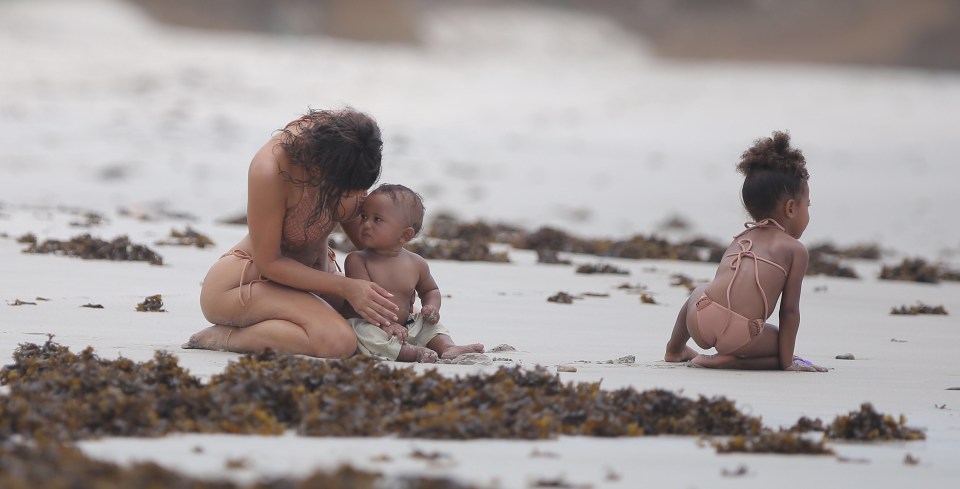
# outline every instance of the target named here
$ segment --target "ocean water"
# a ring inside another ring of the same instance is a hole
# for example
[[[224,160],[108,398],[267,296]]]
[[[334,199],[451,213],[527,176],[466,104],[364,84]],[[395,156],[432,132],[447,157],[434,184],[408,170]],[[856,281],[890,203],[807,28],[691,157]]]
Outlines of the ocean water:
[[[684,233],[724,239],[737,232],[746,217],[739,200],[740,176],[733,170],[742,151],[774,130],[788,130],[807,158],[811,177],[812,218],[804,242],[875,243],[902,255],[949,261],[960,260],[960,230],[953,210],[959,207],[956,114],[960,113],[960,73],[831,66],[672,61],[654,58],[641,40],[600,18],[545,8],[441,9],[424,13],[421,45],[380,45],[332,39],[203,32],[155,24],[129,5],[110,0],[0,0],[0,206],[61,205],[86,208],[114,216],[119,208],[164,207],[198,216],[198,226],[242,213],[246,204],[246,168],[252,155],[274,131],[306,109],[350,105],[376,116],[385,136],[384,182],[404,183],[423,193],[429,213],[450,212],[463,218],[505,222],[533,229],[548,224],[586,237],[621,237],[661,231],[666,219],[679,216],[690,225]]]

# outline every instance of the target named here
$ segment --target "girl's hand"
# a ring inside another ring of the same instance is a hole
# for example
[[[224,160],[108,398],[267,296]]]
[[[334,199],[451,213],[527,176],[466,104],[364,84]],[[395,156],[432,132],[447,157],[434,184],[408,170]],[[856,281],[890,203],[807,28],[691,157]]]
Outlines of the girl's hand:
[[[816,365],[798,356],[794,356],[792,364],[785,369],[789,371],[806,372],[825,372],[828,370],[826,368]]]
[[[398,307],[389,299],[394,296],[383,288],[375,283],[359,279],[347,279],[348,281],[345,287],[344,298],[363,319],[371,323],[382,327],[388,326],[393,322],[398,321]]]
[[[428,305],[421,308],[421,313],[425,320],[431,324],[438,324],[440,317],[438,309],[434,306]]]
[[[407,343],[408,333],[408,329],[396,323],[391,323],[386,326],[381,326],[381,329],[388,334],[393,336],[397,336],[401,343],[403,344]]]

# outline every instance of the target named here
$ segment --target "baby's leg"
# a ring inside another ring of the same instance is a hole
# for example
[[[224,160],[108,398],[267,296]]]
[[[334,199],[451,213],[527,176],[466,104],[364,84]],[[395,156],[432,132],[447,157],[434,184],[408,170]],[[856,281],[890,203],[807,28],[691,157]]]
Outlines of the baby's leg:
[[[427,343],[427,348],[436,352],[444,359],[451,359],[466,353],[482,353],[484,350],[484,345],[477,343],[466,345],[456,345],[450,336],[445,334],[438,334]]]
[[[666,346],[666,350],[664,356],[664,360],[668,362],[682,362],[690,360],[697,356],[697,352],[686,344],[691,338],[690,329],[688,325],[688,317],[691,313],[691,303],[699,298],[703,293],[707,286],[703,285],[696,288],[681,308],[679,312],[670,338]]]
[[[438,353],[426,347],[415,346],[408,344],[404,344],[401,349],[396,361],[402,362],[435,363],[438,361]]]

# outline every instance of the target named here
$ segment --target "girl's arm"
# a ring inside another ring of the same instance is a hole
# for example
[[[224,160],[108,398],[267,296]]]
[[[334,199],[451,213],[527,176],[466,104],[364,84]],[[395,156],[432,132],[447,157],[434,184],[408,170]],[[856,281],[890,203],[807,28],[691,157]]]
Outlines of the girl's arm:
[[[392,295],[380,286],[368,281],[352,279],[316,270],[293,259],[283,256],[280,249],[283,221],[286,211],[286,184],[277,167],[277,156],[273,155],[277,144],[275,139],[267,143],[254,157],[248,173],[248,229],[253,248],[253,259],[263,275],[278,283],[302,290],[340,296],[347,300],[361,317],[374,324],[389,324],[390,320],[396,321],[397,308],[389,299]]]
[[[798,241],[794,250],[782,296],[780,308],[779,341],[779,362],[781,370],[793,366],[795,344],[800,322],[800,310],[799,306],[802,282],[805,275],[809,258],[807,249]]]

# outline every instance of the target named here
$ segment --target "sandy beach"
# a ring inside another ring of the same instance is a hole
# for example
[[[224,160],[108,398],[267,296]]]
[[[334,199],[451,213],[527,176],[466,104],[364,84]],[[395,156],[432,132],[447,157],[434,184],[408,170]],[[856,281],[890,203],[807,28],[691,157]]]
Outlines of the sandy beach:
[[[663,349],[687,289],[672,285],[674,273],[708,281],[716,270],[713,264],[663,260],[631,260],[561,253],[574,264],[607,263],[629,271],[629,275],[578,275],[572,266],[538,264],[535,252],[497,245],[511,263],[430,262],[443,293],[443,320],[458,341],[514,346],[490,365],[395,365],[450,376],[490,373],[503,366],[575,367],[576,372],[558,372],[564,382],[600,382],[601,388],[669,389],[687,396],[725,396],[769,427],[789,427],[803,416],[830,421],[867,403],[926,432],[924,441],[862,443],[828,441],[836,455],[721,454],[695,436],[450,441],[417,439],[175,434],[160,438],[111,438],[81,442],[84,453],[116,463],[149,460],[190,475],[248,482],[267,476],[299,477],[344,463],[385,474],[443,476],[481,487],[761,487],[953,485],[960,475],[960,367],[955,351],[960,345],[960,282],[929,284],[878,279],[881,268],[914,257],[954,269],[960,268],[960,233],[953,211],[958,206],[955,115],[960,109],[960,75],[951,72],[715,62],[672,62],[652,57],[640,42],[604,19],[533,7],[438,9],[423,20],[425,42],[418,46],[367,44],[327,38],[287,38],[235,33],[207,33],[155,24],[128,5],[106,0],[0,1],[0,169],[0,300],[0,363],[6,364],[19,343],[43,343],[49,334],[75,352],[91,345],[101,357],[148,361],[156,350],[171,351],[192,374],[208,380],[240,355],[178,348],[191,333],[205,326],[197,298],[206,269],[247,231],[219,221],[244,213],[249,158],[273,131],[308,107],[353,106],[377,116],[386,137],[383,182],[402,182],[424,193],[428,216],[447,211],[466,221],[504,222],[530,230],[549,224],[577,236],[622,239],[638,233],[727,240],[744,222],[734,164],[752,140],[786,128],[807,156],[813,205],[804,243],[878,244],[884,252],[879,260],[844,260],[861,278],[809,277],[805,279],[797,353],[832,370],[823,374],[711,371],[662,362]],[[60,241],[85,233],[108,240],[123,234],[163,255],[163,266],[22,253],[25,233]],[[216,243],[204,249],[154,244],[189,225]],[[949,315],[891,316],[891,308],[920,303],[945,307]],[[161,293],[166,313],[136,312],[135,305]],[[619,285],[642,286],[657,304],[645,304]],[[546,301],[558,291],[585,296],[568,305]],[[105,218],[91,227],[76,226],[89,211]],[[417,450],[445,454],[438,463],[412,456]],[[688,226],[668,229],[663,222],[678,215]],[[240,458],[248,462],[230,470],[226,461]]]

